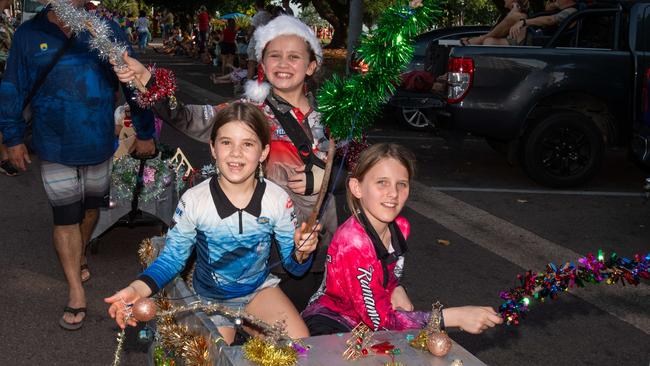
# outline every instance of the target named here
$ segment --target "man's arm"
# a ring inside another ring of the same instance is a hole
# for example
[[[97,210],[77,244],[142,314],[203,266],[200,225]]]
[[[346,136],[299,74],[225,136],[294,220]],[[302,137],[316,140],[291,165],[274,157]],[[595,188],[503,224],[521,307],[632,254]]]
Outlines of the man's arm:
[[[28,151],[23,143],[26,125],[22,115],[23,109],[23,104],[28,93],[29,84],[27,72],[30,68],[20,46],[22,37],[22,33],[18,33],[15,37],[10,50],[2,83],[0,83],[0,106],[0,131],[3,137],[3,142],[8,148],[9,159],[16,168],[23,171],[27,168],[26,164],[31,163]]]

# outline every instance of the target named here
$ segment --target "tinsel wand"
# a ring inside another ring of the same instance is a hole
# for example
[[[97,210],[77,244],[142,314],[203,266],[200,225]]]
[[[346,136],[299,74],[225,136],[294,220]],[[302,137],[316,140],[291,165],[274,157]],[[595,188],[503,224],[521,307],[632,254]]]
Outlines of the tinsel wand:
[[[69,28],[74,35],[78,35],[86,31],[92,36],[89,44],[90,48],[97,51],[101,59],[106,60],[110,60],[115,63],[118,68],[126,68],[122,55],[127,51],[128,47],[125,43],[118,41],[109,25],[103,20],[96,16],[89,13],[82,8],[76,8],[69,0],[48,0],[46,3],[51,5],[53,11],[66,28]],[[140,83],[136,81],[127,84],[130,89],[144,90],[144,86]]]

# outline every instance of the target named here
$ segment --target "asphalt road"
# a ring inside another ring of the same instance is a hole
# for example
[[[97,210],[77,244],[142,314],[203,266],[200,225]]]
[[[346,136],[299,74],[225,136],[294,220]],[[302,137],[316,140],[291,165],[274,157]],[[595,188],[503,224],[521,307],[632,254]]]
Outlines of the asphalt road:
[[[641,188],[645,175],[626,159],[623,151],[610,152],[601,174],[587,186],[572,191],[550,191],[531,182],[518,167],[509,165],[480,139],[470,138],[461,148],[449,147],[444,140],[428,133],[410,132],[397,124],[388,112],[370,133],[371,141],[396,141],[411,147],[418,155],[418,172],[405,216],[411,220],[413,229],[406,262],[405,281],[417,309],[429,309],[433,300],[439,300],[447,306],[486,305],[499,307],[498,292],[516,284],[516,275],[528,269],[542,270],[547,262],[576,261],[578,256],[600,249],[613,250],[623,256],[650,252],[650,208],[641,197]],[[89,311],[84,327],[79,332],[65,332],[58,327],[58,319],[66,302],[65,283],[51,241],[51,217],[36,160],[28,172],[16,178],[0,177],[0,275],[0,317],[4,332],[0,346],[0,365],[108,365],[113,361],[116,331],[113,321],[108,317],[102,299],[131,281],[138,273],[136,246],[142,239],[159,233],[160,227],[113,228],[102,237],[97,252],[88,258],[93,277],[86,285]],[[488,365],[650,365],[650,291],[647,282],[637,287],[592,286],[562,294],[557,300],[532,306],[529,316],[518,326],[502,326],[477,336],[451,330],[452,338]],[[179,99],[193,103],[218,103],[233,98],[231,87],[211,85],[207,76],[215,69],[184,57],[171,57],[149,52],[141,59],[174,69],[179,79]],[[209,162],[209,149],[167,127],[163,127],[162,142],[182,148],[196,167]],[[122,360],[123,365],[146,365],[146,355],[131,333]],[[437,239],[449,240],[449,245],[438,245]]]

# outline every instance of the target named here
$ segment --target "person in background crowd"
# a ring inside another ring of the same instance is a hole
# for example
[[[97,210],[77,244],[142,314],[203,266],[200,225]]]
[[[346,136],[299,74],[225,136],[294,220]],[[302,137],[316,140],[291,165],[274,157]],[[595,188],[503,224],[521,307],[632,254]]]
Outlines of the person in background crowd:
[[[294,16],[294,11],[291,9],[290,4],[290,0],[282,0],[282,6],[284,14],[287,15]]]
[[[7,15],[4,11],[9,8],[11,4],[11,0],[0,0],[0,81],[2,78],[3,74],[8,57],[9,50],[11,46],[14,30]],[[15,176],[19,173],[17,170],[9,160],[7,149],[5,145],[3,145],[3,137],[0,131],[0,173],[10,176]]]
[[[210,25],[210,17],[207,11],[206,6],[202,5],[199,10],[198,19],[198,31],[199,29],[198,37],[198,41],[199,53],[201,54],[205,52]]]
[[[469,38],[461,38],[461,45],[483,45],[486,40],[488,40],[488,44],[493,43],[493,39],[506,37],[509,33],[511,27],[522,19],[527,18],[530,6],[528,0],[505,0],[504,7],[509,10],[508,14],[487,33],[480,36]]]
[[[148,19],[145,11],[141,10],[139,13],[139,18],[135,21],[134,27],[138,34],[138,40],[139,48],[142,53],[145,53],[148,41],[149,35],[149,19]]]
[[[247,56],[248,64],[248,69],[247,78],[252,79],[256,74],[256,70],[257,65],[255,51],[255,42],[254,33],[257,28],[266,24],[272,19],[271,14],[265,10],[265,0],[256,0],[255,4],[256,14],[253,16],[249,32],[248,43],[248,58]]]
[[[236,52],[236,25],[235,20],[231,18],[227,20],[227,26],[223,30],[222,35],[222,39],[220,43],[221,55],[221,60],[222,64],[221,69],[221,74],[224,75],[228,72],[228,68],[233,69],[234,67],[233,63]]]
[[[163,20],[163,25],[165,30],[165,34],[163,37],[163,41],[168,41],[171,36],[172,30],[174,26],[174,17],[173,13],[165,9],[165,14]]]
[[[22,115],[23,104],[39,76],[63,47],[68,47],[48,74],[31,100],[33,135],[33,146],[41,161],[41,176],[53,213],[53,241],[68,284],[68,298],[58,325],[67,330],[76,330],[81,328],[86,318],[86,296],[82,282],[90,278],[84,251],[98,217],[98,208],[107,206],[115,139],[113,114],[117,96],[118,80],[109,62],[101,58],[98,53],[90,50],[90,35],[86,32],[73,37],[71,30],[51,9],[49,4],[32,19],[22,24],[15,34],[10,51],[5,74],[0,87],[0,131],[4,137],[12,165],[25,172],[31,159],[24,142],[25,122]],[[153,136],[155,131],[153,113],[140,108],[131,97],[131,91],[124,86],[125,99],[131,103],[131,115],[138,135],[133,146],[137,155],[151,155],[155,150]],[[112,21],[104,20],[119,42],[127,43],[124,35]],[[72,5],[81,8],[87,0],[71,0]]]

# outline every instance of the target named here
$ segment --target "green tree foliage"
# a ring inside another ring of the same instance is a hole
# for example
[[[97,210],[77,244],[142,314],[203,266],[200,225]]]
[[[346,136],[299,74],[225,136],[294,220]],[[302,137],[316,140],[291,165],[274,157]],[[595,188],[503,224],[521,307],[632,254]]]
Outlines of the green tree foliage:
[[[101,4],[109,10],[115,11],[126,14],[126,13],[137,14],[139,9],[146,9],[140,7],[139,1],[129,0],[104,0]]]
[[[493,0],[448,0],[442,6],[444,13],[440,20],[438,27],[446,27],[464,25],[489,25],[494,24],[500,15],[500,12]]]
[[[302,7],[297,17],[306,24],[312,26],[325,27],[330,24],[322,18],[320,16],[317,12],[313,5],[310,3]]]

